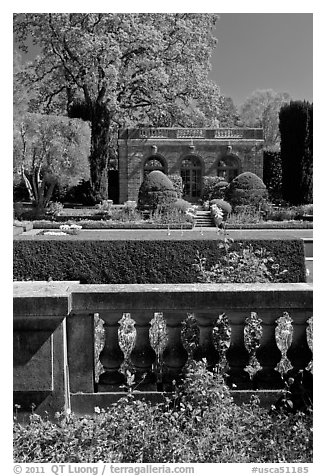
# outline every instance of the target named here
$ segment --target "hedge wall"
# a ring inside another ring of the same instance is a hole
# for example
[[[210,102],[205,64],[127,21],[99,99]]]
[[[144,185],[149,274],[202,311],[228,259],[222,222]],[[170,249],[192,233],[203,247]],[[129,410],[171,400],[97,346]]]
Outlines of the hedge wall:
[[[105,283],[109,284],[120,283],[192,283],[198,281],[194,266],[197,250],[202,256],[207,258],[207,265],[216,263],[221,252],[215,240],[161,241],[83,241],[39,240],[15,240],[13,244],[14,280],[46,280],[50,277],[54,280],[79,280],[83,283]],[[272,252],[276,262],[280,264],[282,268],[288,270],[283,282],[305,282],[305,264],[303,244],[302,240],[249,240],[257,248],[263,247]],[[239,248],[239,242],[235,241],[231,248]]]

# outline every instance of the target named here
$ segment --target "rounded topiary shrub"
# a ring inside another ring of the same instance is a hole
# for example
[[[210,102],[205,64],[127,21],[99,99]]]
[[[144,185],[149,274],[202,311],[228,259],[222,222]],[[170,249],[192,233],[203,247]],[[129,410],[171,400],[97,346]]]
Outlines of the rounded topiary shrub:
[[[226,194],[226,198],[230,203],[233,207],[241,205],[249,205],[253,206],[257,208],[264,202],[267,197],[267,189],[261,178],[255,174],[250,172],[244,172],[233,179],[228,188]]]
[[[139,210],[149,210],[154,211],[158,209],[162,211],[168,210],[178,198],[177,193],[171,181],[163,172],[155,170],[149,173],[145,178],[139,190],[138,199],[138,206]]]

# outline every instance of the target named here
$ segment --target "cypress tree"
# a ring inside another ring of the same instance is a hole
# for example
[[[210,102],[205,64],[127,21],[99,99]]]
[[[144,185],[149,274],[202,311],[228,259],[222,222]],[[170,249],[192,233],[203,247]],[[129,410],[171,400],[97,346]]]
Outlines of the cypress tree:
[[[282,198],[282,170],[281,155],[280,151],[270,150],[265,150],[263,154],[263,180],[268,190],[269,194],[269,198],[273,200],[277,200]]]
[[[313,168],[312,164],[313,158],[312,141],[313,135],[312,126],[313,122],[312,119],[313,113],[312,104],[306,101],[291,101],[290,103],[282,107],[279,114],[279,124],[281,140],[282,183],[282,192],[283,198],[291,204],[295,205],[307,203],[312,203],[312,172]]]

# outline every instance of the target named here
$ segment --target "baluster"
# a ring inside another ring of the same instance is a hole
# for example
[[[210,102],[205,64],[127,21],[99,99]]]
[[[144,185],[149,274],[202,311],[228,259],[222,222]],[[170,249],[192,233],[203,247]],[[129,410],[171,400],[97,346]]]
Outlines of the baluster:
[[[250,387],[250,378],[248,373],[243,369],[248,365],[249,357],[244,342],[244,330],[245,320],[242,313],[236,312],[229,312],[228,315],[229,323],[231,326],[231,340],[229,348],[226,352],[226,356],[229,366],[229,368],[227,372],[229,376],[226,380],[229,385],[235,386],[239,389],[248,388]]]
[[[219,355],[218,369],[221,374],[227,373],[229,368],[228,362],[226,357],[226,353],[230,346],[231,338],[231,329],[227,315],[223,313],[219,315],[212,332],[213,336],[213,340],[214,346],[217,350]]]
[[[196,312],[195,316],[199,329],[199,343],[198,347],[194,350],[193,356],[195,360],[200,360],[204,358],[207,360],[208,368],[211,369],[216,366],[219,360],[219,354],[213,343],[213,335],[212,333],[214,322],[216,319],[216,313],[208,313]]]
[[[284,312],[282,316],[276,320],[277,326],[275,330],[276,343],[282,355],[281,359],[275,368],[282,376],[290,371],[293,367],[288,357],[287,356],[287,352],[291,346],[293,335],[293,331],[292,320],[288,313]]]
[[[153,318],[152,313],[147,311],[141,311],[139,312],[132,312],[131,316],[135,323],[136,333],[136,339],[134,347],[130,355],[131,362],[135,368],[136,372],[135,378],[138,390],[155,390],[156,388],[155,384],[156,380],[155,375],[152,371],[152,366],[154,363],[156,358],[156,354],[150,343],[149,332],[151,319]]]
[[[100,359],[105,371],[100,375],[98,387],[99,391],[117,391],[121,385],[125,383],[125,376],[119,371],[120,367],[124,360],[124,355],[119,345],[118,331],[119,329],[119,321],[121,318],[121,312],[100,312],[100,318],[104,321],[105,339],[105,343],[102,351],[100,354]]]
[[[244,370],[249,374],[251,380],[258,371],[262,369],[262,367],[259,362],[256,356],[256,352],[260,345],[260,341],[262,336],[263,330],[261,324],[262,320],[259,318],[255,312],[251,312],[250,317],[245,320],[246,325],[244,328],[244,340],[245,346],[249,354],[249,362],[247,366]]]
[[[313,352],[313,317],[310,317],[307,321],[308,326],[306,329],[306,331],[307,343],[312,354]],[[311,372],[312,375],[313,373],[313,361],[311,358],[311,360],[308,365],[307,364],[306,370]]]
[[[254,388],[263,389],[279,389],[283,387],[284,383],[279,372],[275,370],[275,367],[281,358],[281,353],[276,344],[275,335],[275,319],[271,312],[267,312],[259,315],[262,320],[262,336],[259,347],[256,351],[256,356],[262,368],[254,375],[252,380]]]
[[[166,323],[162,312],[155,312],[154,317],[151,321],[151,326],[149,330],[149,336],[151,345],[155,352],[156,356],[155,362],[153,366],[153,370],[155,374],[157,383],[157,390],[162,391],[163,389],[163,352],[167,345],[167,340],[168,342]]]
[[[293,316],[292,329],[292,342],[290,348],[288,349],[287,356],[291,362],[293,369],[289,371],[288,377],[296,375],[298,371],[305,369],[309,363],[311,356],[311,351],[308,344],[307,339],[307,315],[305,311],[297,310]]]
[[[168,340],[167,345],[163,353],[163,362],[167,370],[164,376],[164,382],[168,384],[174,380],[179,381],[182,374],[182,370],[187,361],[188,357],[187,352],[183,346],[181,338],[181,324],[186,316],[186,312],[168,311],[163,313],[167,326],[167,334]]]

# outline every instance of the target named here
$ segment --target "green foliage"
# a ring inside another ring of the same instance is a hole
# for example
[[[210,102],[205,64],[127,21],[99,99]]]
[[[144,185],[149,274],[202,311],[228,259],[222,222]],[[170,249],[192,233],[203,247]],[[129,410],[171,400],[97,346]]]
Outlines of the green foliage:
[[[173,203],[173,208],[174,208],[179,211],[184,213],[191,208],[192,208],[192,204],[189,202],[180,198]]]
[[[210,205],[215,205],[223,211],[225,218],[230,215],[230,214],[232,211],[232,207],[227,201],[220,199],[214,199],[210,201]]]
[[[249,205],[239,205],[234,208],[233,212],[228,218],[228,225],[239,225],[241,226],[245,224],[262,223],[263,219],[261,212],[254,207]]]
[[[298,230],[303,229],[313,229],[313,225],[311,221],[298,221],[270,222],[272,221],[267,222],[261,221],[259,222],[254,218],[252,222],[248,223],[239,223],[236,218],[234,224],[226,223],[226,230],[233,230],[231,229],[238,230],[240,229],[245,230],[249,229],[266,230],[274,230],[283,229],[281,230],[294,229]]]
[[[172,183],[177,194],[178,199],[181,199],[183,194],[183,184],[182,177],[179,175],[168,175],[168,177]]]
[[[313,214],[313,205],[300,205],[302,206],[284,207],[279,207],[276,209],[272,209],[268,211],[266,215],[266,219],[271,220],[277,221],[292,220],[300,220],[303,216],[308,214],[311,215]]]
[[[280,109],[281,157],[282,163],[282,186],[283,198],[291,204],[296,205],[308,203],[312,203],[313,197],[313,186],[312,182],[313,176],[313,106],[309,102],[303,101],[294,101]]]
[[[263,182],[257,175],[250,172],[244,172],[233,179],[228,188],[226,194],[226,199],[231,203],[232,207],[239,205],[250,205],[254,206],[258,208],[264,201],[267,197],[267,192],[265,184]]]
[[[91,181],[95,199],[107,199],[107,161],[115,147],[118,129],[117,124],[171,127],[176,125],[201,127],[209,124],[218,112],[219,87],[208,79],[212,51],[217,42],[213,32],[218,16],[210,13],[51,13],[21,13],[14,16],[14,28],[15,40],[20,47],[25,48],[27,33],[40,50],[37,58],[16,75],[25,89],[33,90],[33,100],[29,102],[29,107],[45,113],[68,113],[72,117],[78,117],[90,122],[91,129],[90,168]]]
[[[268,190],[269,198],[272,200],[278,200],[282,198],[282,168],[281,155],[279,151],[265,150],[263,154],[263,180]]]
[[[48,216],[54,219],[62,213],[63,209],[64,208],[62,203],[58,202],[49,202],[45,212],[47,216]]]
[[[213,240],[148,240],[144,241],[120,240],[113,241],[99,240],[80,235],[57,237],[33,236],[33,240],[26,237],[15,237],[13,249],[13,275],[15,280],[46,280],[51,276],[53,280],[78,280],[83,279],[88,284],[97,283],[185,283],[198,282],[198,275],[192,264],[196,261],[197,253],[208,260],[205,264],[209,267],[223,261],[224,252],[218,246],[219,241]],[[264,248],[269,253],[276,263],[281,263],[288,272],[283,278],[283,282],[305,282],[305,268],[304,249],[302,240],[250,240],[252,247],[256,249]],[[235,240],[229,251],[240,252],[242,245]]]
[[[213,265],[208,270],[206,267],[206,259],[197,254],[197,261],[194,266],[198,273],[199,282],[210,283],[252,283],[283,282],[288,273],[285,268],[281,268],[279,263],[272,257],[272,253],[264,248],[254,248],[252,244],[245,244],[239,243],[239,249],[235,251],[230,250],[231,244],[230,239],[219,245],[222,252],[222,256],[217,264]]]
[[[182,224],[184,229],[193,229],[192,218],[183,214],[175,213],[172,211],[164,215],[157,213],[152,214],[149,219],[143,219],[140,213],[136,211],[134,212],[132,217],[130,217],[131,212],[126,213],[124,210],[119,210],[118,213],[114,210],[110,220],[103,219],[102,215],[98,214],[98,219],[95,218],[95,215],[89,219],[83,219],[77,220],[75,216],[72,220],[66,220],[59,222],[57,217],[56,222],[47,220],[34,220],[32,223],[32,227],[39,230],[58,229],[60,228],[60,224],[65,223],[69,224],[77,223],[82,226],[83,229],[88,231],[87,239],[92,239],[97,240],[99,235],[96,230],[122,229],[127,231],[137,229],[141,230],[144,229],[151,230],[160,229],[165,230],[169,227],[172,229],[180,229],[180,225]]]
[[[171,207],[178,197],[173,185],[169,179],[163,172],[155,170],[149,173],[145,178],[140,187],[138,197],[138,208],[141,210],[147,209],[148,210],[154,211],[158,209],[163,211]]]
[[[233,102],[232,98],[228,97],[220,96],[219,101],[219,113],[218,115],[219,127],[223,128],[234,127],[238,127],[240,119],[239,114],[236,107]]]
[[[176,202],[171,205],[173,206],[161,211],[162,210],[157,210],[151,214],[148,221],[156,224],[174,225],[178,224],[182,225],[189,224],[194,224],[194,216],[185,212],[183,209],[186,206],[183,204],[181,205],[182,209],[174,206]]]
[[[206,362],[192,362],[188,367],[184,384],[162,403],[153,405],[144,401],[136,400],[131,392],[106,411],[96,407],[93,416],[78,417],[75,413],[68,417],[64,414],[57,414],[56,422],[52,422],[35,414],[31,416],[29,423],[23,426],[14,421],[14,462],[19,463],[66,463],[109,463],[293,463],[312,463],[312,413],[301,413],[289,414],[281,411],[272,412],[259,406],[257,399],[252,398],[250,403],[237,406],[233,401],[229,391],[219,375],[206,369]]]
[[[62,201],[73,203],[79,203],[86,206],[91,206],[95,204],[95,200],[91,185],[89,180],[81,179],[78,184],[69,188],[63,198]]]
[[[264,132],[264,144],[265,148],[270,148],[279,147],[280,138],[279,129],[279,114],[280,108],[291,100],[289,93],[277,93],[270,89],[266,90],[255,90],[244,102],[240,109],[240,119],[245,127],[262,127]]]
[[[226,189],[228,187],[228,183],[221,177],[205,176],[203,177],[202,198],[203,201],[209,201],[213,199],[223,199],[225,195]]]
[[[14,116],[14,173],[23,179],[31,200],[34,205],[41,208],[47,206],[51,198],[54,189],[57,184],[64,185],[75,185],[82,176],[88,177],[88,160],[90,133],[88,125],[80,121],[57,116],[26,113],[22,116]]]

